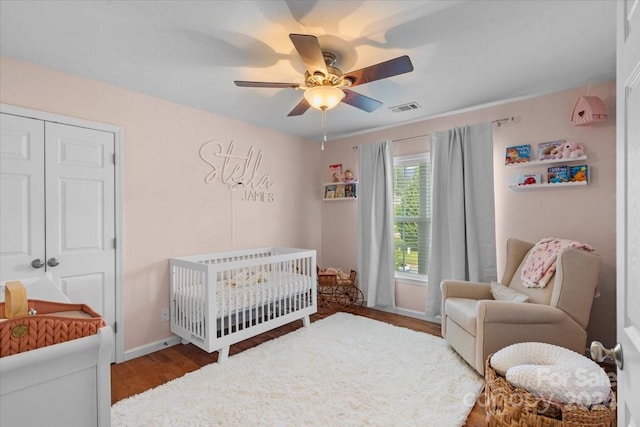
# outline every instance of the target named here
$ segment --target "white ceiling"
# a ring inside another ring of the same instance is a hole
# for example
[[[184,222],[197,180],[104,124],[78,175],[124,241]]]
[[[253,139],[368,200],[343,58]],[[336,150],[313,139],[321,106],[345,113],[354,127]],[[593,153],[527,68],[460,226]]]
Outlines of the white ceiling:
[[[329,139],[496,102],[574,88],[615,78],[615,0],[383,1],[379,0],[331,1],[322,0],[300,1],[115,1],[20,1],[0,0],[0,54],[9,56],[262,126],[316,141],[320,138],[321,112],[311,109],[298,118],[286,115],[300,100],[303,92],[291,89],[237,88],[232,81],[244,80],[303,83],[304,66],[288,36],[290,32],[317,35],[323,48],[338,54],[338,67],[345,73],[407,54],[414,64],[413,72],[355,87],[354,91],[382,101],[384,105],[370,114],[343,103],[326,114]],[[423,108],[405,113],[392,113],[388,107],[416,101]]]

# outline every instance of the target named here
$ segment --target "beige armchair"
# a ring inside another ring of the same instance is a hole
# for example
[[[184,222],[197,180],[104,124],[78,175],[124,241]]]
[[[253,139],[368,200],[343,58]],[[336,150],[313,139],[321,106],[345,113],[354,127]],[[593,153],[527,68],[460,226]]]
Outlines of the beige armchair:
[[[548,343],[571,349],[581,354],[585,354],[587,337],[586,330],[589,319],[595,288],[598,280],[600,256],[592,252],[569,248],[561,250],[558,256],[555,275],[544,288],[529,288],[524,286],[521,280],[521,270],[527,255],[534,244],[510,238],[507,243],[507,261],[501,283],[516,291],[529,296],[531,301],[527,303],[498,300],[493,299],[490,284],[451,280],[441,281],[442,299],[442,335],[453,348],[480,374],[484,374],[484,362],[489,355],[504,347],[515,343],[531,341]]]

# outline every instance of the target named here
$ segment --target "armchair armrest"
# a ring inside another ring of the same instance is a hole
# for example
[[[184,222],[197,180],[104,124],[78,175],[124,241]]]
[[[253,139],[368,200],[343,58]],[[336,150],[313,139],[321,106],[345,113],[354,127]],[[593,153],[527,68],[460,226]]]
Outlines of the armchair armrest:
[[[480,372],[488,356],[498,350],[514,343],[531,341],[548,343],[568,348],[581,354],[584,353],[586,341],[586,332],[567,314],[560,309],[552,306],[532,303],[522,303],[507,301],[486,300],[477,302],[477,317],[475,367]]]
[[[441,289],[443,301],[449,298],[457,297],[458,298],[464,298],[480,300],[481,299],[488,299],[493,300],[490,284],[477,282],[453,280],[443,280],[441,283]]]
[[[441,332],[442,336],[446,338],[446,331],[447,315],[445,309],[445,301],[449,298],[465,298],[477,300],[484,299],[493,299],[491,292],[490,284],[485,283],[455,280],[443,280],[440,285],[442,297],[441,300],[441,313],[442,317]]]
[[[523,324],[555,324],[560,323],[567,319],[567,315],[561,310],[555,307],[532,303],[524,303],[507,301],[485,300],[479,302],[477,307],[478,319],[479,323],[496,323]]]

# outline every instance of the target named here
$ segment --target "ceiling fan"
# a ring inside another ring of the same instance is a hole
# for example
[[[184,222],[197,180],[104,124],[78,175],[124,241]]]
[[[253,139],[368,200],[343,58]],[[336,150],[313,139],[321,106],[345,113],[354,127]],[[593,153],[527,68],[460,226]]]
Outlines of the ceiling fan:
[[[289,34],[290,39],[304,63],[306,70],[304,84],[292,83],[237,81],[233,82],[238,86],[243,87],[272,88],[289,88],[305,90],[304,98],[289,112],[288,116],[298,116],[303,114],[311,107],[321,110],[329,110],[342,102],[368,112],[372,112],[381,106],[382,102],[350,90],[349,88],[374,81],[413,71],[413,67],[410,58],[406,55],[344,74],[335,65],[337,57],[334,53],[322,50],[317,38],[313,35],[299,34]]]

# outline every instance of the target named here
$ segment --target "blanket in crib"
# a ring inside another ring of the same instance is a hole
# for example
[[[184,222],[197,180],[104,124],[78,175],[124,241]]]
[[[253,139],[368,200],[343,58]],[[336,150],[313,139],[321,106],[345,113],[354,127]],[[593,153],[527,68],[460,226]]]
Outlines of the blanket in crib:
[[[215,287],[217,316],[221,317],[230,313],[269,303],[286,297],[296,295],[312,289],[312,281],[311,276],[288,272],[262,272],[248,276],[238,274],[228,279],[220,277],[220,286]],[[180,306],[191,307],[203,314],[206,306],[205,293],[205,284],[201,283],[194,284],[175,290],[176,309],[180,309]]]
[[[561,249],[569,247],[590,251],[595,251],[592,247],[583,243],[571,240],[552,238],[545,238],[538,242],[531,251],[527,257],[521,273],[521,280],[526,287],[531,287],[544,288],[555,273],[556,267],[557,256]]]

